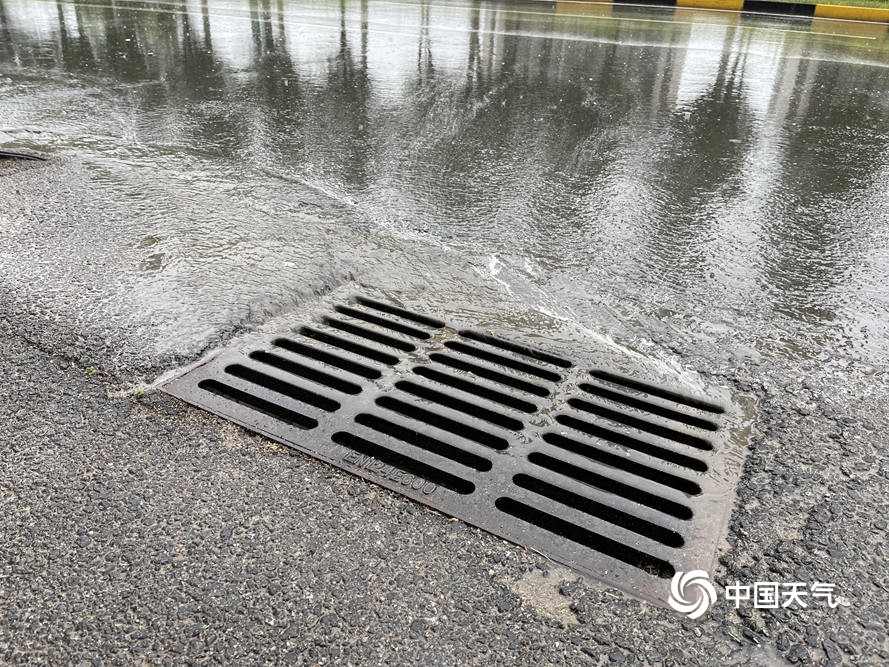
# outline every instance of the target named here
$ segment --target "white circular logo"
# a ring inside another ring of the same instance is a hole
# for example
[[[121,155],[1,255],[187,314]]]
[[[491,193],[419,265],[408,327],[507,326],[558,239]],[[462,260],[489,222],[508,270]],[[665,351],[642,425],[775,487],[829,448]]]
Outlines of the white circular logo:
[[[703,615],[716,600],[716,591],[709,579],[709,574],[702,570],[694,570],[686,572],[676,572],[672,580],[670,594],[668,601],[669,605],[675,610],[685,614],[691,619],[696,619]]]

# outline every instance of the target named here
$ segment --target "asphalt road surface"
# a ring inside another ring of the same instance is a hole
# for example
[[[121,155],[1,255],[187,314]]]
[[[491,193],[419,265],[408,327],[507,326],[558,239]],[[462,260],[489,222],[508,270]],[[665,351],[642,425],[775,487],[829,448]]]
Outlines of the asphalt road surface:
[[[885,664],[889,659],[889,566],[886,561],[889,319],[889,44],[884,26],[750,18],[725,13],[605,8],[577,3],[125,3],[0,0],[0,142],[5,150],[39,150],[48,162],[0,161],[0,656],[7,663],[584,664]],[[551,349],[623,356],[660,377],[695,388],[716,385],[757,399],[755,429],[714,579],[721,599],[697,622],[588,580],[561,566],[156,392],[156,380],[239,337],[277,326],[318,299],[360,288],[401,300],[416,309],[539,340]],[[837,603],[760,609],[724,600],[725,586],[737,582],[830,582]]]

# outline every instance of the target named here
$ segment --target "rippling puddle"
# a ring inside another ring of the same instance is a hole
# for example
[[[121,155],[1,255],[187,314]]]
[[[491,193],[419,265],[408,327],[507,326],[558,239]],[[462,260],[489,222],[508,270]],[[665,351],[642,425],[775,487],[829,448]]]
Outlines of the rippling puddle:
[[[728,347],[748,356],[814,357],[826,350],[872,363],[885,357],[889,300],[884,284],[889,262],[889,174],[888,39],[860,26],[734,17],[695,11],[614,10],[568,3],[499,3],[295,2],[79,3],[0,0],[0,141],[12,149],[31,148],[53,158],[40,177],[4,166],[5,202],[42,201],[38,222],[11,214],[0,218],[7,248],[0,256],[0,278],[80,321],[101,321],[164,349],[200,350],[222,331],[255,326],[313,295],[352,281],[423,295],[487,326],[532,330],[542,323],[610,344],[611,335],[642,351],[673,341],[717,357]]]

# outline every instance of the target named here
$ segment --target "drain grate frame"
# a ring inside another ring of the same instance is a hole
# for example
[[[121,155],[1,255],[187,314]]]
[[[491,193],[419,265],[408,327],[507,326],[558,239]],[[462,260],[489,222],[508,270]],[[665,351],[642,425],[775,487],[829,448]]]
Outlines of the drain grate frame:
[[[711,568],[725,531],[746,449],[752,415],[750,400],[709,388],[706,397],[650,382],[587,359],[570,358],[486,331],[448,325],[442,320],[355,293],[290,328],[223,352],[161,385],[164,392],[323,461],[374,482],[522,546],[532,548],[592,578],[658,604],[665,604],[673,572]]]

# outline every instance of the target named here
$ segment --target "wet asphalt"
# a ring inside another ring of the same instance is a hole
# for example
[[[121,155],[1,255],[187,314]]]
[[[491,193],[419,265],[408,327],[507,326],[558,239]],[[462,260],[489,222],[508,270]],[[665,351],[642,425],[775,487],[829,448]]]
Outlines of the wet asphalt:
[[[311,23],[333,27],[330,59],[313,56],[327,41],[301,52],[287,29],[307,17],[265,20],[261,3],[243,21],[253,56],[232,36],[209,61],[187,38],[175,44],[155,37],[173,14],[145,12],[142,19],[62,4],[23,29],[22,8],[4,1],[0,131],[13,148],[36,147],[51,155],[49,163],[0,162],[0,441],[4,455],[0,473],[0,656],[7,663],[582,664],[883,664],[889,661],[889,567],[886,563],[889,402],[887,388],[886,197],[885,72],[855,37],[810,36],[802,24],[765,21],[729,33],[712,17],[687,34],[680,18],[647,12],[617,20],[575,18],[568,28],[525,24],[506,7],[469,19],[505,41],[465,45],[471,84],[463,84],[465,52],[437,51],[434,29],[410,43],[412,87],[404,91],[393,63],[360,66],[362,6],[356,5],[343,49],[337,8],[314,8]],[[623,595],[545,559],[154,392],[155,379],[246,333],[278,325],[322,295],[366,288],[404,300],[413,307],[544,340],[552,349],[616,350],[690,386],[718,385],[756,399],[756,425],[715,577],[720,593],[733,581],[824,581],[836,584],[839,606],[760,610],[719,601],[699,622]],[[600,96],[571,86],[579,71],[604,61],[595,83],[680,68],[677,44],[698,55],[715,52],[712,90],[695,80],[693,67],[639,99],[627,88],[610,88]],[[574,119],[549,133],[531,127],[561,90]],[[370,4],[370,62],[375,36],[411,30]],[[571,46],[540,63],[520,46],[558,44],[546,31],[572,35]],[[69,28],[61,52],[43,30],[51,19]],[[837,158],[858,141],[863,149],[855,162]],[[216,12],[230,19],[230,36],[238,15],[233,3]],[[787,54],[767,51],[783,30]],[[264,112],[253,123],[238,98]],[[263,86],[239,88],[257,70]],[[757,58],[782,64],[775,77]],[[192,33],[206,40],[210,19]],[[281,56],[302,53],[298,68]],[[294,141],[262,144],[269,135]]]
[[[219,661],[228,663],[475,664],[779,664],[879,664],[886,660],[886,461],[881,433],[886,427],[886,395],[857,396],[829,384],[793,379],[761,381],[763,369],[734,369],[731,378],[711,377],[759,397],[758,423],[715,581],[828,581],[836,584],[841,606],[788,610],[735,610],[723,600],[698,622],[579,578],[570,570],[347,474],[296,454],[159,393],[133,394],[95,368],[58,353],[44,334],[6,323],[1,333],[3,487],[2,627],[0,649],[9,663],[179,664]]]

